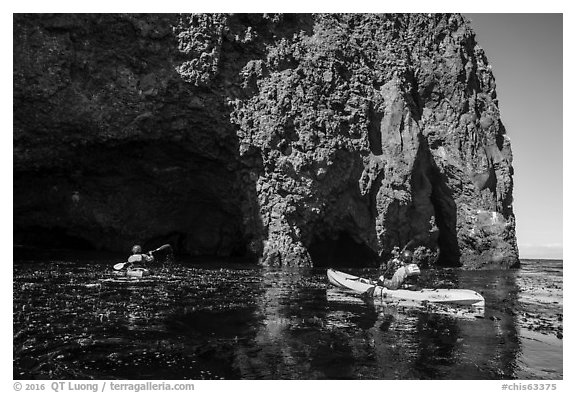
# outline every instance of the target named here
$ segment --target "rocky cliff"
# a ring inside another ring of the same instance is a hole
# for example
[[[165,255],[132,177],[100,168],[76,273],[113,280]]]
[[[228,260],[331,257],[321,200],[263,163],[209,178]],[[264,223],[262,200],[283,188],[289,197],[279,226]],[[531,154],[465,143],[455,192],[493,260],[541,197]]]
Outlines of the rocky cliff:
[[[14,16],[14,229],[16,242],[126,250],[134,241],[150,246],[169,241],[181,252],[196,255],[253,255],[266,265],[372,265],[389,256],[393,246],[412,248],[423,263],[474,268],[515,265],[518,260],[512,204],[512,157],[510,143],[500,119],[494,78],[485,56],[466,20],[459,15],[429,14],[382,15],[366,14],[206,15],[35,14]]]

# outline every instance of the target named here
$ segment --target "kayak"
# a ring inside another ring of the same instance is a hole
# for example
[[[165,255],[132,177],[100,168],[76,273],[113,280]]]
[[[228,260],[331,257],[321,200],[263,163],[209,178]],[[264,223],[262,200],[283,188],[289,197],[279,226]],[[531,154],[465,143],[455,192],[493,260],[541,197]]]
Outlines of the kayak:
[[[150,275],[150,270],[143,268],[129,268],[126,272],[126,276],[129,277],[141,278]]]
[[[149,269],[137,267],[138,268],[128,268],[127,270],[115,271],[114,272],[115,275],[118,276],[136,278],[141,278],[147,276],[151,274]]]
[[[411,290],[403,289],[391,290],[376,284],[376,282],[366,278],[362,278],[338,271],[332,269],[328,269],[327,274],[329,282],[333,285],[341,289],[349,290],[361,294],[366,294],[375,298],[386,298],[420,302],[441,303],[468,306],[484,307],[485,303],[483,296],[473,290],[463,289],[427,289]]]
[[[138,287],[147,286],[153,286],[157,284],[157,280],[153,278],[142,278],[121,276],[121,277],[103,279],[99,282],[104,285],[111,286],[123,287],[124,288],[136,286]]]
[[[387,298],[373,298],[367,299],[350,291],[345,291],[341,288],[331,287],[326,290],[326,299],[338,309],[340,304],[347,306],[346,311],[350,305],[363,305],[372,304],[378,312],[383,312],[387,313],[396,312],[423,312],[439,315],[444,315],[461,319],[471,319],[484,318],[485,311],[485,307],[464,305],[445,303],[437,303]]]

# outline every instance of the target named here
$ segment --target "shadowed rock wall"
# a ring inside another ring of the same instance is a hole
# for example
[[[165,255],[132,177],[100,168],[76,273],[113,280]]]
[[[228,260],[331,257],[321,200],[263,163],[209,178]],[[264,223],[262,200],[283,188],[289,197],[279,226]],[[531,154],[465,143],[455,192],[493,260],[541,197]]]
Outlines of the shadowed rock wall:
[[[493,73],[465,20],[459,15],[288,14],[284,15],[14,15],[14,221],[16,241],[55,242],[54,236],[88,242],[95,247],[120,250],[137,241],[150,245],[170,241],[181,251],[195,255],[255,255],[266,265],[330,265],[338,256],[350,260],[350,265],[369,265],[389,256],[393,246],[409,247],[423,263],[471,267],[510,266],[518,262],[512,206],[512,153],[499,115]]]

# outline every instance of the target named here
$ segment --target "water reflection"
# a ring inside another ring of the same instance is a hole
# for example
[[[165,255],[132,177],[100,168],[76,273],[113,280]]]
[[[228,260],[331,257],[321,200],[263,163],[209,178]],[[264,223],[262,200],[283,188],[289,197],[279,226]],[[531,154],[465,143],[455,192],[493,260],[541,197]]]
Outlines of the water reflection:
[[[534,271],[493,271],[470,272],[458,270],[425,271],[422,279],[426,286],[470,288],[482,293],[486,300],[486,308],[483,314],[378,301],[369,302],[329,287],[324,269],[267,269],[250,266],[221,267],[181,266],[155,272],[151,279],[126,282],[115,280],[102,264],[47,263],[14,265],[14,378],[107,379],[119,378],[172,379],[461,379],[562,378],[562,306],[561,302],[562,280],[561,269],[545,276]],[[362,276],[376,275],[376,271],[358,270],[349,272]]]
[[[297,378],[314,378],[317,369],[322,369],[322,364],[310,365],[311,359],[319,359],[313,351],[322,351],[322,343],[318,341],[324,323],[326,302],[323,292],[324,285],[312,278],[309,270],[299,269],[262,269],[260,273],[262,278],[261,283],[263,290],[258,299],[258,310],[255,314],[261,321],[256,335],[249,345],[238,348],[235,364],[243,378],[263,378],[274,379]]]
[[[354,296],[347,296],[336,290],[303,284],[312,277],[311,282],[318,283],[324,271],[274,271],[264,270],[262,284],[266,288],[259,301],[259,313],[264,319],[255,339],[255,346],[261,349],[248,356],[243,352],[235,359],[243,377],[288,378],[356,378],[389,379],[397,378],[446,379],[514,378],[515,363],[519,349],[519,341],[514,316],[504,310],[500,311],[499,303],[514,308],[517,300],[515,295],[518,291],[513,274],[486,273],[490,280],[478,280],[477,275],[455,270],[433,274],[426,279],[432,282],[449,282],[463,287],[481,289],[488,302],[497,306],[480,319],[464,314],[431,312],[422,308],[364,302]]]

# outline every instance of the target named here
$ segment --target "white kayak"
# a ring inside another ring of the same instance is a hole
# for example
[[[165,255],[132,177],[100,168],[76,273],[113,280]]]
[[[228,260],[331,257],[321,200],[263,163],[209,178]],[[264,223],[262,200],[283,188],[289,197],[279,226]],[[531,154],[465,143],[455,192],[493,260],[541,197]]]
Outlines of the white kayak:
[[[375,298],[387,298],[423,302],[440,303],[479,307],[484,307],[485,303],[483,296],[473,290],[463,289],[428,289],[410,290],[402,289],[392,290],[377,285],[375,281],[355,276],[328,268],[327,275],[330,283],[339,288],[353,291],[360,294],[368,294]]]
[[[137,268],[129,268],[125,270],[115,271],[114,270],[114,275],[117,276],[136,278],[141,278],[147,276],[151,274],[149,269],[144,268],[140,267],[135,267]]]
[[[444,315],[461,319],[471,319],[484,318],[485,311],[485,307],[477,306],[465,306],[457,304],[424,302],[420,301],[396,299],[392,298],[372,298],[368,301],[363,297],[354,292],[335,287],[331,287],[326,290],[326,297],[329,302],[335,305],[341,304],[348,305],[361,305],[372,304],[378,312],[392,313],[397,312],[416,312],[425,311],[423,312],[439,315]]]

